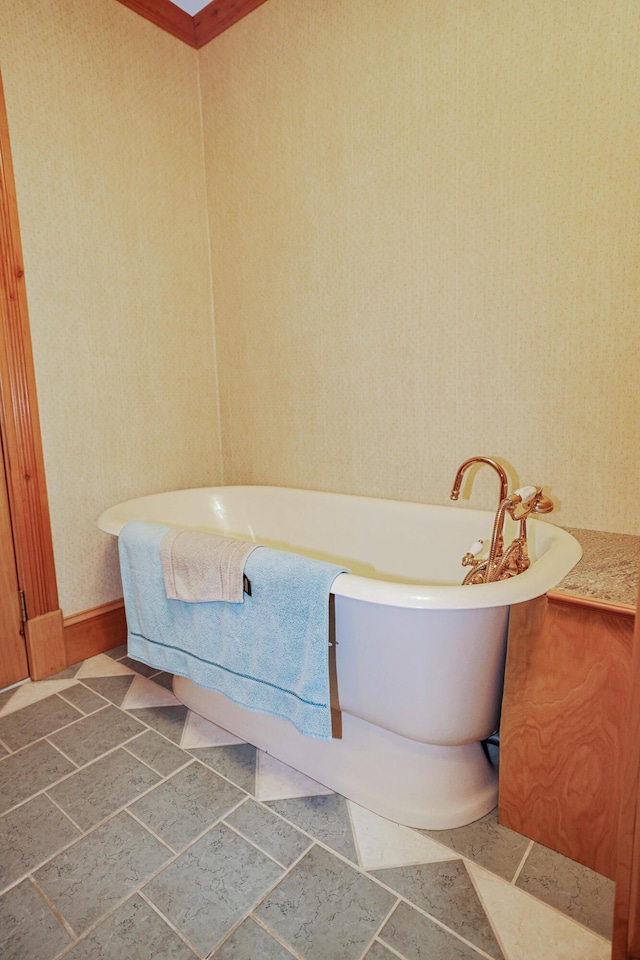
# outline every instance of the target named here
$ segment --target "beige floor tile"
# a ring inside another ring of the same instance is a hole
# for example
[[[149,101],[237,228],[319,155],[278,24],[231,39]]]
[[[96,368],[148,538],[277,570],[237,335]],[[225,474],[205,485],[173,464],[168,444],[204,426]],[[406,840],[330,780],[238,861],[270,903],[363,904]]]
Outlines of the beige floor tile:
[[[0,710],[0,717],[4,716],[61,691],[75,684],[74,678],[48,681],[28,682],[19,686]]]
[[[243,743],[243,741],[227,731],[196,713],[190,711],[182,734],[181,747],[185,749],[214,746],[223,746]]]
[[[76,679],[80,680],[86,677],[100,677],[115,676],[135,673],[131,669],[104,654],[100,654],[85,661],[76,675]]]
[[[369,870],[423,863],[449,860],[458,858],[458,854],[436,842],[420,835],[410,828],[391,822],[348,800],[348,807],[357,848],[360,865],[364,870]]]
[[[258,751],[256,794],[259,800],[265,801],[332,794],[333,791],[266,753]]]
[[[178,699],[167,689],[141,676],[136,676],[121,705],[123,709],[134,709],[155,706],[169,706],[179,704]]]
[[[468,863],[468,869],[503,948],[507,960],[582,960],[609,960],[611,947],[608,941],[475,864]]]

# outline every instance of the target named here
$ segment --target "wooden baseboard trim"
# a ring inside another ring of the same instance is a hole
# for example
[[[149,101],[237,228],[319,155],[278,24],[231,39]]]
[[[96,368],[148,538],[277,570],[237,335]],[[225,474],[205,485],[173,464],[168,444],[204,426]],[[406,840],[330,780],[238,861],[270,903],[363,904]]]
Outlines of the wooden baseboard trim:
[[[63,633],[67,665],[71,665],[120,645],[126,641],[127,631],[123,600],[117,600],[84,611],[64,619]]]

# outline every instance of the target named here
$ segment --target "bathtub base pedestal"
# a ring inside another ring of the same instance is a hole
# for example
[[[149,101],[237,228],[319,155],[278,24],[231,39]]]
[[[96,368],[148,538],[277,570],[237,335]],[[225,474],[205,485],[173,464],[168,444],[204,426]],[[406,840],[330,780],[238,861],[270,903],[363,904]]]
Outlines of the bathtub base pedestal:
[[[400,824],[423,829],[451,829],[481,818],[497,805],[498,775],[489,762],[480,743],[447,746],[433,745],[412,740],[342,712],[342,739],[327,741],[313,739],[299,734],[292,725],[281,719],[241,708],[220,694],[200,687],[188,679],[176,676],[173,681],[174,694],[189,708],[244,740],[375,813]]]

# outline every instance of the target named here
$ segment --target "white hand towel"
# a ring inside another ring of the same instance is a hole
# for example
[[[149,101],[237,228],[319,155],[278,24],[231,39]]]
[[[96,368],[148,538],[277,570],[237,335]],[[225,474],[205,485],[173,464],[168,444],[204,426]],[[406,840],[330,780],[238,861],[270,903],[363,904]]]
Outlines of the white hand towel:
[[[205,532],[177,528],[168,532],[162,539],[160,551],[167,598],[193,602],[226,601],[236,603],[243,603],[243,575],[246,558],[260,545],[255,543]]]

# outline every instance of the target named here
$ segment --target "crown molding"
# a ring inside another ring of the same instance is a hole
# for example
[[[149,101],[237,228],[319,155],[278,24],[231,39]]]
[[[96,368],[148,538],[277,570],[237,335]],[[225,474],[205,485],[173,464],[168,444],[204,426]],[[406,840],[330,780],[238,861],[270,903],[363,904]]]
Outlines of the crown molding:
[[[195,31],[192,17],[169,0],[117,0],[122,4],[167,32],[191,46],[196,48]]]
[[[215,37],[225,31],[265,2],[267,0],[213,0],[192,18],[195,30],[196,48],[200,48],[208,43]]]
[[[213,0],[193,17],[188,14],[169,0],[117,0],[122,4],[195,49],[199,49],[261,5],[267,0]]]

